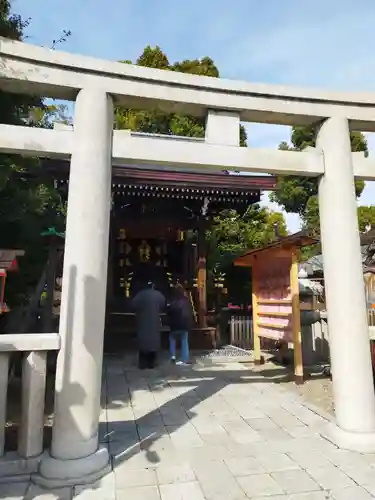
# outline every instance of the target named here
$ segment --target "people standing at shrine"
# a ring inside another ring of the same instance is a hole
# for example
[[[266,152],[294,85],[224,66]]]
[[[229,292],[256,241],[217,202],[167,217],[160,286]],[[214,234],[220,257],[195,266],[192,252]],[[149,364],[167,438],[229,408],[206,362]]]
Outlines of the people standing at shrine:
[[[189,331],[193,328],[194,324],[193,312],[189,298],[184,288],[181,284],[177,284],[174,288],[173,298],[167,309],[169,325],[171,330],[169,339],[170,345],[170,355],[172,363],[181,364],[187,364],[190,362],[189,349]],[[176,361],[176,342],[178,338],[180,340],[181,348],[181,361]]]
[[[131,306],[136,315],[137,338],[137,342],[139,354],[139,369],[151,369],[155,367],[157,358],[157,354],[160,349],[161,341],[161,321],[160,314],[164,311],[166,304],[166,300],[162,293],[156,290],[153,283],[148,282],[146,286],[138,292],[131,302]]]

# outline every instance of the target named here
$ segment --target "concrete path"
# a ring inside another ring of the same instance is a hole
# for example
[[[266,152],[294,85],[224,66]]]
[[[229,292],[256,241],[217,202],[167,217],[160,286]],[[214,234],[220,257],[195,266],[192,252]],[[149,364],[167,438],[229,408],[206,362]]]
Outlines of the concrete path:
[[[73,496],[80,500],[241,500],[249,499],[292,500],[362,500],[375,498],[375,455],[367,456],[339,450],[319,435],[327,421],[300,400],[298,395],[287,390],[280,379],[272,379],[278,370],[257,369],[237,363],[230,363],[217,366],[174,367],[167,365],[154,371],[141,372],[126,365],[123,360],[114,359],[105,361],[100,435],[101,441],[107,443],[113,460],[113,472],[96,484],[48,493],[28,484],[0,485],[0,499],[70,500]]]

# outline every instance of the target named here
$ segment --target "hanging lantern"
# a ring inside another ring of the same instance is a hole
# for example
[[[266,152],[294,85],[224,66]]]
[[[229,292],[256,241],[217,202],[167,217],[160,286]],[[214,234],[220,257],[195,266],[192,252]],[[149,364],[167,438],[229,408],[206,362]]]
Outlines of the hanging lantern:
[[[225,273],[219,273],[221,272],[214,274],[214,287],[218,289],[224,289],[225,279]]]
[[[126,238],[126,230],[122,228],[122,229],[119,230],[118,239],[123,240],[127,239]]]
[[[183,230],[178,229],[177,232],[177,241],[181,241],[180,242],[185,240],[185,234]]]

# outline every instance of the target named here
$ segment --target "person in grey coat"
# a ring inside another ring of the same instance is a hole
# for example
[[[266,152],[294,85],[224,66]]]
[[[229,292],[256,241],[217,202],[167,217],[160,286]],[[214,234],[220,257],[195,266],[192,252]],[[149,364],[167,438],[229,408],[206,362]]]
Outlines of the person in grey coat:
[[[139,353],[139,368],[142,369],[150,368],[151,369],[155,367],[157,353],[160,348],[161,340],[161,321],[160,314],[164,311],[166,304],[166,300],[162,293],[155,289],[153,284],[149,282],[146,287],[136,294],[131,303],[133,309],[136,315],[137,337],[137,341]]]

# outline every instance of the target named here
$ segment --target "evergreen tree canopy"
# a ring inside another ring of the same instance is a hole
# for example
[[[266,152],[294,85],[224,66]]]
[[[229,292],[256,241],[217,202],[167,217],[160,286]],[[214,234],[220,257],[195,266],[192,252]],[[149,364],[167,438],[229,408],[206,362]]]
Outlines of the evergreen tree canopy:
[[[309,229],[314,233],[319,233],[319,216],[317,195],[318,193],[318,182],[316,178],[296,176],[279,176],[277,183],[277,187],[271,196],[271,200],[281,205],[286,212],[291,213],[296,213],[301,216],[304,227]],[[291,144],[283,142],[279,145],[279,149],[284,150],[301,151],[308,146],[315,147],[316,139],[316,131],[314,127],[292,127]],[[361,152],[368,153],[368,147],[366,139],[362,133],[358,132],[351,132],[350,138],[353,152]],[[364,188],[364,181],[355,181],[355,188],[357,197],[360,196]]]
[[[51,179],[45,176],[38,158],[26,159],[16,155],[0,155],[0,230],[2,237],[1,246],[26,249],[26,255],[21,264],[22,272],[15,291],[14,299],[25,299],[39,277],[46,260],[47,248],[41,234],[48,228],[54,228],[58,232],[64,230],[65,220],[65,207]],[[245,216],[241,217],[233,210],[226,211],[218,216],[213,227],[207,236],[209,240],[216,243],[212,246],[212,262],[227,260],[244,250],[267,243],[275,237],[273,223],[278,221],[281,234],[286,234],[286,227],[282,214],[274,213],[256,205],[249,208]],[[115,107],[115,128],[152,133],[193,137],[204,137],[205,129],[205,119],[154,110],[150,111],[140,111]],[[48,104],[41,98],[4,93],[0,93],[0,118],[2,123],[17,124],[38,127],[51,127],[54,120],[67,121],[66,107]],[[171,63],[160,47],[147,46],[134,64],[170,71],[176,71],[219,78],[219,71],[212,59],[208,57]],[[24,31],[30,20],[24,21],[18,16],[11,13],[9,0],[0,0],[0,36],[6,36],[18,40],[23,40]],[[246,132],[242,124],[239,128],[240,145],[246,147]],[[53,41],[53,47],[71,33],[64,31],[64,36],[58,41]],[[123,64],[133,64],[128,60],[123,60]]]
[[[227,210],[221,213],[216,219],[213,227],[207,236],[211,243],[210,262],[212,266],[225,262],[230,262],[232,258],[247,249],[267,244],[275,238],[274,223],[278,222],[281,235],[287,234],[286,224],[282,214],[254,205],[247,210],[245,217],[240,217],[235,210]],[[153,111],[137,111],[117,107],[115,111],[115,126],[119,129],[129,128],[136,131],[190,137],[204,137],[205,131],[205,119]],[[171,63],[166,55],[159,46],[153,47],[147,46],[135,63],[139,65],[160,69],[213,77],[219,77],[219,71],[212,59],[208,57]],[[246,129],[241,125],[239,130],[241,146],[245,147],[247,143]],[[131,63],[128,59],[125,63]]]
[[[24,249],[26,253],[21,262],[21,273],[12,276],[7,289],[7,299],[12,305],[26,298],[39,278],[46,260],[47,250],[40,234],[46,227],[57,226],[64,227],[64,207],[52,181],[45,175],[37,158],[24,158],[18,155],[0,154],[0,235],[2,248],[17,248]],[[46,127],[52,127],[52,121],[61,117],[65,110],[64,106],[46,105],[42,99],[32,96],[0,92],[0,122],[7,124]],[[22,40],[24,29],[29,25],[29,20],[23,21],[21,17],[11,12],[9,0],[0,0],[0,36],[6,37],[16,40]]]

